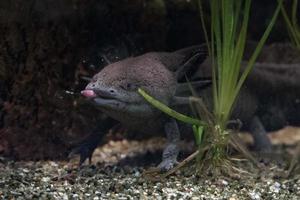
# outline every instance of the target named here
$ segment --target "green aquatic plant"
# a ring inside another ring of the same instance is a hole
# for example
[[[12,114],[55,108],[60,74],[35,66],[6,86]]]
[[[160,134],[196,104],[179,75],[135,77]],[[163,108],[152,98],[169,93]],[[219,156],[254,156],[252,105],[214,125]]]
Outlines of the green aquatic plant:
[[[274,25],[281,7],[278,6],[266,30],[262,36],[246,67],[242,70],[241,65],[244,54],[251,3],[251,0],[242,0],[238,1],[234,0],[211,0],[210,3],[211,19],[210,30],[210,34],[208,34],[202,13],[201,16],[202,26],[204,30],[209,53],[212,61],[213,97],[213,105],[214,127],[210,129],[215,137],[215,143],[212,147],[211,151],[213,155],[211,157],[213,163],[217,166],[222,165],[226,156],[226,150],[229,143],[229,132],[226,127],[230,118],[233,108],[242,86],[253,67],[255,61],[258,56]],[[200,13],[202,10],[202,2],[199,0]]]

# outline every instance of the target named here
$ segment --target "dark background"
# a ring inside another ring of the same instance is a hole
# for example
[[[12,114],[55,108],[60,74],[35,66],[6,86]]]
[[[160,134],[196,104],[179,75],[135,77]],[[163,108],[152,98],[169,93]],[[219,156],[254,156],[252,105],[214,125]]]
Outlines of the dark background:
[[[168,51],[204,42],[196,0],[120,0],[107,1],[95,0],[16,0],[12,1],[2,0],[0,4],[0,155],[8,156],[17,159],[64,159],[71,148],[89,134],[99,122],[105,127],[107,120],[105,116],[90,105],[86,104],[79,94],[86,84],[82,77],[90,77],[106,65],[105,58],[111,62],[130,56],[141,54],[148,51]],[[253,0],[251,21],[249,27],[248,40],[258,40],[270,19],[276,5],[276,0]],[[289,41],[285,25],[281,17],[280,17],[269,39],[268,43]]]

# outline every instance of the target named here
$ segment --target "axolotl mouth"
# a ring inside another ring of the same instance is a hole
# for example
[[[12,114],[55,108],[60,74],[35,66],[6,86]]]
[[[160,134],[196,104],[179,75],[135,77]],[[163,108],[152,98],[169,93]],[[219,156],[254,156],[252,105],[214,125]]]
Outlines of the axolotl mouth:
[[[97,97],[96,93],[92,90],[90,90],[86,89],[86,90],[81,91],[81,94],[86,97],[88,98],[92,98]]]
[[[89,99],[93,100],[97,106],[103,107],[104,108],[119,109],[125,106],[126,106],[126,102],[120,101],[116,94],[114,94],[108,91],[102,90],[88,89],[84,89],[86,90],[81,91],[81,94]]]

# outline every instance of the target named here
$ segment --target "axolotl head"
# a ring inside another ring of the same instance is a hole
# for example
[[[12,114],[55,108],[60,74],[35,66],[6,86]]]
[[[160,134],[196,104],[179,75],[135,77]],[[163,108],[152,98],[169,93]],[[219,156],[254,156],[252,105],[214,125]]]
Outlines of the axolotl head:
[[[177,82],[184,72],[187,65],[189,65],[191,56],[186,55],[186,49],[171,53],[148,53],[137,57],[133,57],[114,63],[108,65],[93,77],[91,81],[81,93],[86,97],[91,100],[103,111],[112,117],[118,120],[125,115],[131,116],[137,118],[143,117],[144,118],[152,117],[160,113],[145,100],[137,91],[139,87],[155,98],[167,105],[171,102],[175,94],[177,86]]]

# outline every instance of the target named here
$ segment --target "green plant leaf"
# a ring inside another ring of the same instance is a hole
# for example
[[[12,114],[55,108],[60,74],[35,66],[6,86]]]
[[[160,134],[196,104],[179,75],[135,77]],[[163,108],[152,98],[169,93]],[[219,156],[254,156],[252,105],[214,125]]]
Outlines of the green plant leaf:
[[[286,11],[282,2],[282,0],[278,0],[278,3],[279,5],[288,30],[289,35],[293,44],[299,49],[300,49],[300,28],[298,24],[297,23],[297,12],[298,0],[293,0],[292,8],[292,12],[291,17],[289,17]]]
[[[157,100],[152,97],[143,90],[140,88],[138,88],[138,93],[145,98],[145,100],[151,104],[151,105],[168,115],[178,120],[189,124],[201,126],[206,126],[206,123],[198,119],[192,118],[183,114],[180,113],[170,108],[164,104]]]
[[[194,125],[192,126],[195,139],[195,140],[197,146],[201,146],[201,145],[203,141],[204,128],[205,127],[201,126]]]
[[[237,85],[235,93],[235,97],[237,96],[239,92],[242,85],[246,79],[248,75],[252,69],[255,62],[257,58],[271,31],[275,23],[279,13],[280,9],[280,4],[279,4],[267,28],[259,42],[253,54],[250,59],[244,72],[243,72],[241,77]]]

